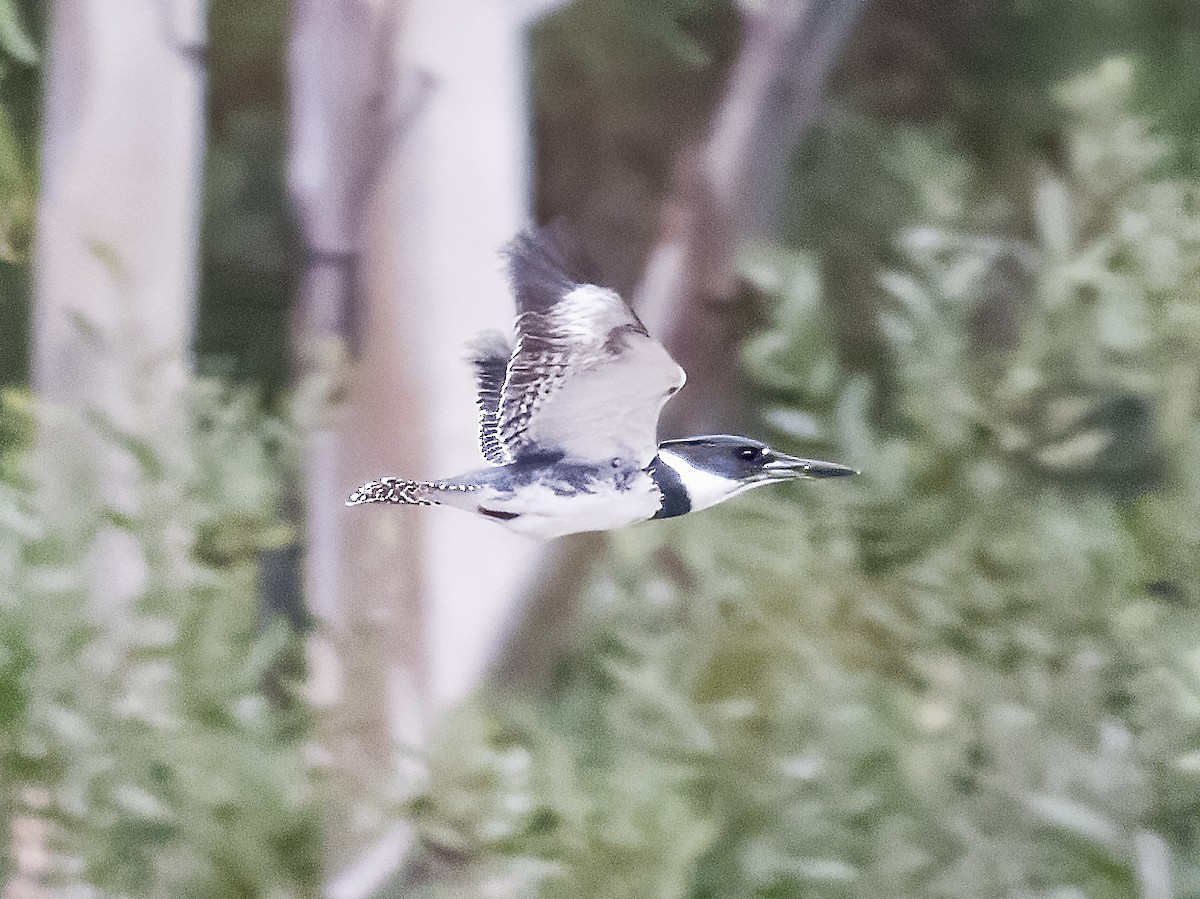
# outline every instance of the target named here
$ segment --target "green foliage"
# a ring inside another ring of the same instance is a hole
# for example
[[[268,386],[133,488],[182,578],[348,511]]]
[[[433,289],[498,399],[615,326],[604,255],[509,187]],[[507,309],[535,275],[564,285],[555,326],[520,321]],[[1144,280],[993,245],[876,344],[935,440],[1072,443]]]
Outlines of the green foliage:
[[[17,257],[19,247],[27,242],[26,234],[32,220],[33,194],[31,179],[20,149],[19,143],[8,116],[4,109],[0,106],[0,260],[11,262]]]
[[[276,514],[281,469],[291,454],[291,430],[261,414],[256,397],[209,381],[192,381],[178,398],[180,414],[120,427],[99,417],[87,425],[95,459],[121,459],[134,465],[133,493],[119,507],[82,496],[68,507],[47,508],[36,485],[56,476],[29,446],[28,411],[6,406],[3,433],[10,434],[0,485],[0,807],[6,826],[2,880],[15,869],[7,853],[40,824],[45,832],[25,849],[50,853],[50,881],[62,889],[85,884],[112,896],[210,897],[313,896],[318,880],[317,810],[313,776],[301,747],[307,725],[299,703],[278,701],[293,689],[284,672],[294,666],[295,637],[283,621],[261,619],[258,602],[258,553],[295,539]],[[132,573],[133,595],[114,599],[108,579]]]
[[[39,62],[37,46],[24,28],[15,0],[0,0],[0,261],[12,262],[22,254],[28,242],[32,219],[34,186],[30,169],[31,155],[12,119],[5,100],[4,82],[11,67],[33,67]]]
[[[285,179],[286,143],[285,49],[289,5],[283,0],[263,0],[250,4],[226,0],[209,4],[208,129],[203,206],[200,301],[196,343],[204,368],[277,390],[288,380],[288,309],[296,291],[297,256],[295,252]]]
[[[881,280],[880,331],[894,368],[890,415],[874,414],[872,381],[842,368],[825,319],[822,277],[807,254],[763,247],[746,256],[747,275],[778,296],[774,326],[747,349],[747,361],[784,449],[846,461],[865,470],[855,481],[758,491],[714,510],[621,533],[590,591],[590,621],[553,699],[535,704],[485,695],[447,721],[431,747],[424,786],[412,809],[430,856],[455,872],[448,895],[635,897],[1143,897],[1200,893],[1200,676],[1195,649],[1200,623],[1200,250],[1199,185],[1163,176],[1166,149],[1130,114],[1132,66],[1118,59],[1056,92],[1064,136],[1062,161],[1005,184],[989,178],[939,130],[888,134],[872,150],[912,205]]]
[[[533,27],[530,42],[534,138],[537,173],[535,215],[541,221],[568,216],[587,255],[592,276],[629,295],[640,277],[641,265],[656,235],[655,211],[671,190],[678,157],[703,135],[736,49],[740,30],[735,4],[727,0],[581,0],[566,5]]]
[[[535,66],[554,62],[552,56],[569,57],[579,69],[578,76],[585,81],[622,81],[627,85],[656,76],[673,75],[680,66],[700,69],[712,61],[711,37],[703,33],[713,22],[725,19],[731,9],[727,0],[671,0],[665,3],[646,0],[616,0],[612,2],[585,1],[576,3],[539,25],[541,53],[535,55]],[[558,96],[552,88],[562,87],[546,84],[546,111],[553,113],[555,107],[551,105]],[[535,78],[545,74],[535,69]]]
[[[38,49],[22,24],[17,8],[13,0],[3,0],[0,4],[0,49],[14,60],[27,65],[36,65],[39,59]]]
[[[40,114],[40,68],[38,51],[43,5],[23,0],[3,0],[0,4],[0,386],[25,383],[28,356],[29,288],[28,256],[32,239],[36,186],[36,148]]]

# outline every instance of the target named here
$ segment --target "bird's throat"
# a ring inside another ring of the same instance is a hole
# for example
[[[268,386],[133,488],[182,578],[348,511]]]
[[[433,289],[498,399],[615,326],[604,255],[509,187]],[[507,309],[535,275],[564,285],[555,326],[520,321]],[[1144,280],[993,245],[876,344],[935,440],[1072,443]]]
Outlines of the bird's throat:
[[[660,454],[650,465],[649,471],[662,497],[661,508],[654,514],[653,519],[669,518],[685,514],[693,510],[690,497],[676,469],[664,461]]]
[[[658,455],[662,469],[669,469],[685,494],[688,506],[684,511],[698,511],[718,504],[759,484],[755,481],[744,482],[728,478],[694,464],[682,454],[663,448]],[[656,484],[660,475],[655,475]]]

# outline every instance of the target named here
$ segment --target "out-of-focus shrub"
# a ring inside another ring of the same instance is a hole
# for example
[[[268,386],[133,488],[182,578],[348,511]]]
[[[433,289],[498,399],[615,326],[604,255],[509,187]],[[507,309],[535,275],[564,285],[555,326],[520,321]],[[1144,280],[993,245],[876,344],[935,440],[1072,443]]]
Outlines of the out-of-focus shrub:
[[[412,807],[430,856],[453,870],[482,895],[561,897],[1092,897],[1185,896],[1200,892],[1200,705],[1198,553],[1200,542],[1200,208],[1197,186],[1162,174],[1163,147],[1125,110],[1130,68],[1119,59],[1064,87],[1056,98],[1067,138],[1062,161],[1012,185],[990,181],[938,134],[898,130],[875,149],[918,203],[884,273],[881,331],[894,367],[889,409],[879,412],[867,377],[847,375],[828,336],[821,278],[804,254],[765,247],[748,256],[746,274],[778,297],[774,327],[748,348],[746,361],[783,448],[862,467],[861,479],[760,490],[713,511],[621,532],[590,593],[590,622],[551,702],[522,704],[487,696],[448,719],[430,750],[426,786]],[[1034,229],[1022,233],[1018,206],[1029,209]]]
[[[185,414],[121,430],[99,417],[86,424],[96,451],[136,461],[135,493],[123,508],[92,511],[96,502],[49,509],[34,485],[54,474],[38,467],[31,422],[40,413],[24,395],[10,395],[0,418],[0,762],[0,811],[5,828],[0,844],[0,881],[48,883],[57,891],[85,885],[112,896],[202,897],[315,895],[319,883],[316,798],[313,774],[303,752],[307,720],[292,690],[296,639],[285,621],[263,619],[258,604],[258,553],[294,539],[289,527],[278,518],[278,492],[292,444],[290,427],[261,413],[256,398],[212,381],[192,381],[178,398]],[[105,606],[96,601],[97,536],[111,532],[136,549],[140,572],[129,601]]]

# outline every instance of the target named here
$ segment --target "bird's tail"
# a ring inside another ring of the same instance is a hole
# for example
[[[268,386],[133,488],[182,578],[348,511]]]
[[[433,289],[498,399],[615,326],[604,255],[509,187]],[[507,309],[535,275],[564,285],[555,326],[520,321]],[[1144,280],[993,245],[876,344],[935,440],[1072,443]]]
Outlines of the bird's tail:
[[[434,495],[438,487],[434,483],[397,478],[383,478],[362,485],[352,493],[346,502],[347,507],[368,503],[386,503],[420,505],[430,505],[439,503]]]

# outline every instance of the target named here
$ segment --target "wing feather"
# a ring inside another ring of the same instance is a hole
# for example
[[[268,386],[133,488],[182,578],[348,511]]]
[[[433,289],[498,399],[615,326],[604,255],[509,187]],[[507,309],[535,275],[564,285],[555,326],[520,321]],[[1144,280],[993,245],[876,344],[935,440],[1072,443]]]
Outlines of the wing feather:
[[[469,359],[476,375],[479,438],[480,450],[485,460],[494,464],[503,464],[511,460],[499,436],[500,402],[512,349],[507,337],[498,330],[484,331],[468,344]]]
[[[518,234],[504,251],[519,316],[528,313],[545,313],[556,305],[573,289],[586,281],[580,270],[587,267],[582,250],[560,222],[540,228],[527,228]]]
[[[498,410],[498,437],[513,460],[533,452],[557,451],[573,458],[604,464],[615,459],[647,466],[657,453],[657,420],[663,404],[684,384],[684,372],[657,341],[651,338],[630,307],[613,291],[575,281],[569,274],[560,236],[527,230],[509,248],[509,268],[518,307],[516,349],[509,364]]]

